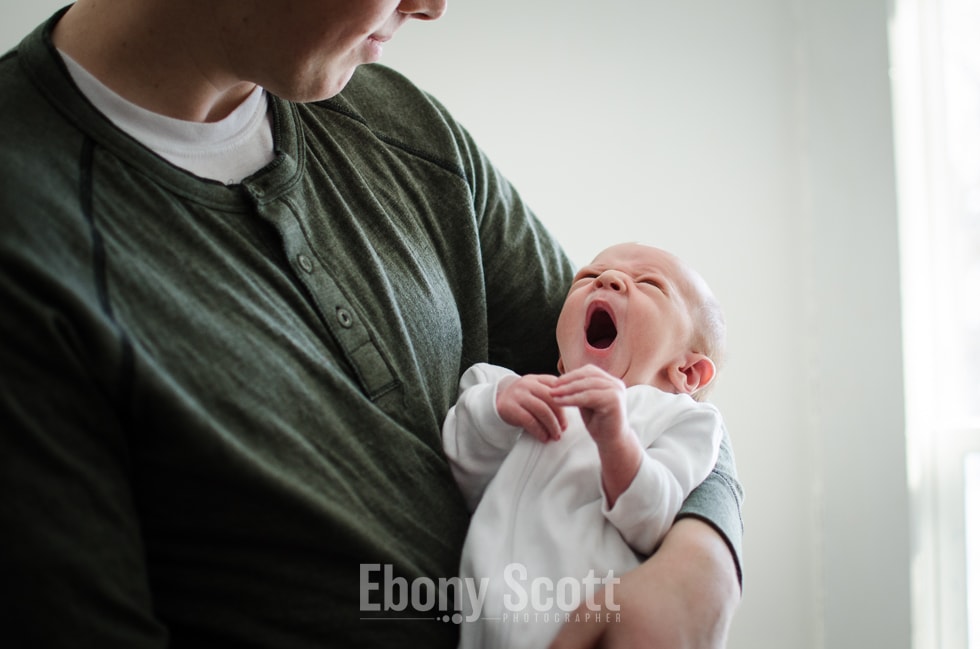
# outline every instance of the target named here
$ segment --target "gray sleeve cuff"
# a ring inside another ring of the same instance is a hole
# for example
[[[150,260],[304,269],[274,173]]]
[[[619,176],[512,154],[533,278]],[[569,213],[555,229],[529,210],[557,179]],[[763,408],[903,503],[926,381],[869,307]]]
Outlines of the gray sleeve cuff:
[[[741,506],[743,499],[743,488],[738,480],[730,438],[726,428],[723,436],[717,463],[705,481],[689,495],[678,514],[677,519],[690,517],[699,519],[713,527],[725,541],[733,556],[740,586],[742,582],[742,546],[743,524],[741,513]]]

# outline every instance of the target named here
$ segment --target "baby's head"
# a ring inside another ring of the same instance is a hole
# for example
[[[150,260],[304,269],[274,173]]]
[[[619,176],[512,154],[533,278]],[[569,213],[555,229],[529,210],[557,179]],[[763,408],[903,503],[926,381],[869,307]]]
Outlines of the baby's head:
[[[612,245],[576,274],[558,321],[557,338],[560,352],[559,371],[566,372],[588,364],[597,365],[631,385],[647,384],[668,392],[689,394],[699,400],[715,376],[724,354],[725,324],[718,302],[701,276],[675,256],[661,249],[634,243]]]

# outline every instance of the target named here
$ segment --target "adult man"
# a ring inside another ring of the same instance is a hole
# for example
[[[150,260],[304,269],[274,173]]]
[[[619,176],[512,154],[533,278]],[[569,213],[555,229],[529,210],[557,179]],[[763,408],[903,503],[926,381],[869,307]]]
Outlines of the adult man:
[[[4,627],[36,647],[71,643],[86,646],[393,646],[409,631],[421,646],[451,646],[456,635],[452,624],[379,617],[363,604],[362,565],[383,565],[407,583],[453,575],[467,519],[440,450],[439,423],[452,402],[459,373],[474,361],[489,359],[525,372],[545,370],[553,362],[552,327],[571,274],[562,252],[465,133],[440,106],[395,74],[377,66],[354,70],[379,58],[382,45],[407,19],[437,19],[445,0],[213,0],[81,0],[28,38],[0,66],[3,228],[0,251],[2,414],[0,526],[5,529],[3,579],[11,601]],[[647,612],[658,581],[700,565],[713,580],[701,610],[723,632],[737,597],[737,581],[725,540],[700,521],[686,520],[623,588],[624,603]],[[736,504],[731,497],[713,522],[737,545]],[[702,564],[679,557],[694,550],[712,560]],[[693,619],[682,629],[703,632],[712,626]],[[615,634],[638,629],[632,622],[610,629]],[[647,635],[667,628],[654,619]]]

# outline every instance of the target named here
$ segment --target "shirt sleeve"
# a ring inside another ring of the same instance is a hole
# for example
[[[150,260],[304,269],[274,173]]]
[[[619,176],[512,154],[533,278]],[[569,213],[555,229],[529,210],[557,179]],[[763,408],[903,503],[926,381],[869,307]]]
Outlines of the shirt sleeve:
[[[520,375],[532,373],[557,373],[558,352],[555,331],[558,316],[575,272],[573,265],[558,241],[540,221],[515,188],[478,146],[466,129],[456,122],[436,99],[431,101],[441,110],[453,134],[463,174],[469,186],[478,232],[487,308],[488,362],[508,368]]]
[[[661,434],[640,434],[641,439],[655,438],[647,448],[637,475],[611,508],[603,490],[603,512],[637,554],[647,556],[654,551],[668,531],[681,507],[684,500],[708,475],[716,461],[722,434],[722,419],[715,407],[691,403],[695,408],[686,408],[668,424]],[[662,417],[655,417],[648,425],[659,427]],[[663,410],[659,405],[653,405],[657,409]]]
[[[6,245],[19,238],[12,236],[0,246],[0,340],[0,510],[3,550],[0,554],[0,618],[6,636],[20,646],[82,646],[150,648],[167,646],[167,630],[153,615],[144,546],[131,485],[131,469],[120,413],[112,406],[118,390],[125,389],[124,374],[115,371],[125,366],[126,353],[96,298],[86,301],[87,288],[67,284],[83,284],[82,272],[70,277],[46,268],[44,261]],[[102,365],[93,360],[96,355],[114,360]]]
[[[741,565],[743,524],[741,510],[744,494],[742,486],[738,478],[734,454],[729,433],[723,424],[721,441],[717,462],[706,479],[686,499],[677,518],[696,518],[706,523],[716,530],[729,547],[735,562],[739,583],[743,582]]]
[[[466,371],[460,381],[460,396],[458,402],[448,413],[443,428],[443,443],[454,476],[463,494],[470,512],[474,511],[489,483],[521,434],[521,429],[508,424],[501,419],[495,407],[497,385],[502,378],[515,375],[510,370],[485,364],[477,364]]]

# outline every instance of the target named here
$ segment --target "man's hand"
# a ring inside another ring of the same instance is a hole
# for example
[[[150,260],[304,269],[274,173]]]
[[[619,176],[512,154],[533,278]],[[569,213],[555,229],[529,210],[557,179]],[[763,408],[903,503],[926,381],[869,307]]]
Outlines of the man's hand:
[[[551,649],[626,649],[640,647],[652,649],[724,649],[728,631],[741,594],[730,549],[714,529],[698,519],[685,518],[674,524],[657,553],[633,570],[621,576],[621,582],[615,585],[614,603],[620,607],[619,611],[605,611],[606,596],[593,598],[604,603],[597,622],[595,611],[590,611],[586,601],[571,615],[573,621],[565,625],[551,645]]]
[[[525,376],[506,379],[499,384],[496,396],[496,408],[499,415],[506,423],[523,428],[527,433],[542,442],[560,439],[562,433],[567,427],[566,419],[561,407],[555,403],[550,391],[559,378],[548,375],[525,375]]]

